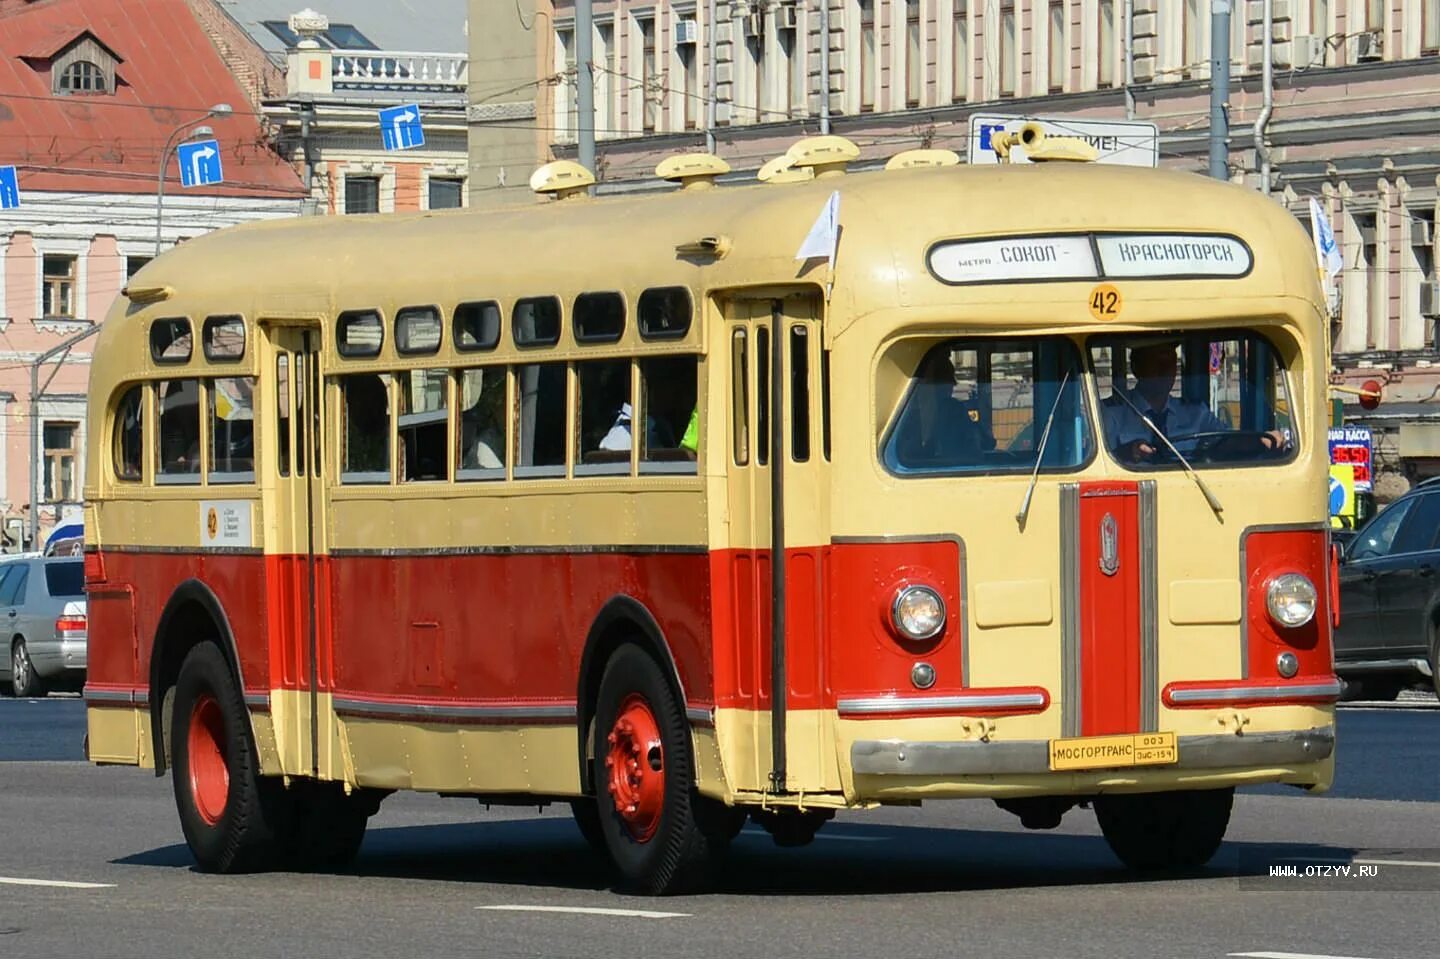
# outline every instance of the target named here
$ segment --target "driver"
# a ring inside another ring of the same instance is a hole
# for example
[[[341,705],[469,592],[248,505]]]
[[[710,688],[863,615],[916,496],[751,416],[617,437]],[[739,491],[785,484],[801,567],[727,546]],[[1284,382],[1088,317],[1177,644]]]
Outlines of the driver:
[[[1116,457],[1125,462],[1141,462],[1149,459],[1165,445],[1154,435],[1157,429],[1172,441],[1202,433],[1228,432],[1231,428],[1216,416],[1205,403],[1184,401],[1171,395],[1179,367],[1174,344],[1161,343],[1134,348],[1130,352],[1131,367],[1136,380],[1135,387],[1122,396],[1113,397],[1104,407],[1106,437]],[[1268,449],[1278,448],[1283,441],[1279,433],[1262,434],[1261,441]],[[1154,428],[1142,421],[1137,410],[1144,413]]]

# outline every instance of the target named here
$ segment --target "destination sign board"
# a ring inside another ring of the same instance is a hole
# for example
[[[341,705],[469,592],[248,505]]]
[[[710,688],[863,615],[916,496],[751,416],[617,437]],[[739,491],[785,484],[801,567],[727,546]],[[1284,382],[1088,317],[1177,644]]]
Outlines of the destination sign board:
[[[988,283],[1098,279],[1134,279],[1241,278],[1253,268],[1253,257],[1248,247],[1236,237],[1208,234],[1067,234],[942,241],[931,246],[927,259],[932,274],[941,281],[953,285]]]

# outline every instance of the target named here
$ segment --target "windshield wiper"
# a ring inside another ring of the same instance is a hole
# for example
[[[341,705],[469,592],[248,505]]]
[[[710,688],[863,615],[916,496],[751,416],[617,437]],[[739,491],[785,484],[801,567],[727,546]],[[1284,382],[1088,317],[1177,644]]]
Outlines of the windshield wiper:
[[[1070,377],[1070,371],[1067,370],[1061,382],[1047,419],[1038,445],[1035,465],[1020,509],[1016,516],[1019,527],[1023,531],[1046,448],[1060,400],[1063,396],[1063,391]]]
[[[1121,399],[1162,442],[1176,458],[1197,486],[1216,516],[1222,520],[1223,507],[1213,493],[1187,460],[1150,418],[1147,414],[1141,411],[1123,391],[1116,391],[1112,394]]]

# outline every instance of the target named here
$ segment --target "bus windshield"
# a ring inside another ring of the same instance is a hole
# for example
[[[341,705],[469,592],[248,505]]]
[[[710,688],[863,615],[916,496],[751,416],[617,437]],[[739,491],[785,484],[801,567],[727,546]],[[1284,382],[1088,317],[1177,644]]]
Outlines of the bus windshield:
[[[923,356],[883,446],[883,463],[895,474],[1027,472],[1033,470],[1048,420],[1051,428],[1040,467],[1046,470],[1072,470],[1088,462],[1093,452],[1092,432],[1084,404],[1079,354],[1072,342],[1061,338],[996,339],[955,339],[936,345]]]
[[[1230,329],[1180,334],[1104,336],[1090,340],[1090,356],[1101,406],[1101,417],[1107,450],[1125,467],[1139,470],[1181,467],[1180,457],[1197,468],[1272,462],[1290,457],[1294,442],[1283,358],[1269,340],[1254,330]]]

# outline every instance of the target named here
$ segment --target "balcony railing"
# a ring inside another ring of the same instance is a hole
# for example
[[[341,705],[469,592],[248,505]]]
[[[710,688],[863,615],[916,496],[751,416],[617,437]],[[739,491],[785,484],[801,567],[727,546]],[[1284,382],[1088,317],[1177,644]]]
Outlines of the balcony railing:
[[[337,52],[333,56],[332,78],[334,89],[374,89],[459,92],[466,91],[468,77],[468,57],[464,54],[430,53],[387,51]]]

